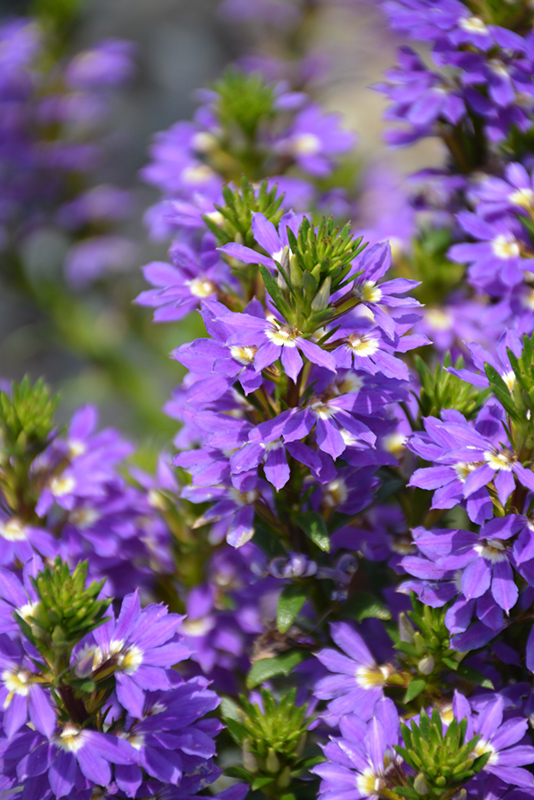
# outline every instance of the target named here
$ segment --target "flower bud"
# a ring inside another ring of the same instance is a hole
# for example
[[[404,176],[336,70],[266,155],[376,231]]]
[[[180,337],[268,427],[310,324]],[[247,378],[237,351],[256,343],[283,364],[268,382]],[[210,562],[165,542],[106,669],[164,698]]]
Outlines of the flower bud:
[[[414,788],[416,792],[420,795],[424,796],[429,793],[430,788],[426,779],[423,773],[419,773],[416,777],[414,781]]]
[[[250,744],[248,740],[244,740],[242,748],[242,760],[243,766],[249,773],[256,774],[259,770],[259,766],[258,761],[255,755],[249,750]]]
[[[266,760],[265,765],[267,771],[274,774],[279,772],[281,764],[276,753],[272,747],[270,747],[268,753]]]
[[[433,671],[435,667],[435,662],[433,657],[430,655],[421,659],[418,664],[418,670],[421,674],[426,676],[430,675]]]

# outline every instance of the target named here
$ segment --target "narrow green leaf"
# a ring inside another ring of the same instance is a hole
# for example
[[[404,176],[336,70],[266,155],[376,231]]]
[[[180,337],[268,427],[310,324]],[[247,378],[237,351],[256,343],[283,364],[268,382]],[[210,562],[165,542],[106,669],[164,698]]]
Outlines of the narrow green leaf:
[[[374,618],[383,620],[387,620],[391,619],[391,612],[384,602],[375,596],[369,593],[359,593],[352,598],[345,606],[345,611],[359,623],[368,618]]]
[[[274,658],[267,658],[258,660],[253,664],[246,681],[247,688],[252,689],[267,680],[280,674],[288,676],[293,668],[307,657],[307,654],[301,650],[292,650]]]
[[[491,680],[477,670],[463,664],[460,664],[458,668],[457,673],[459,676],[485,688],[492,690],[494,690],[494,686]]]
[[[296,521],[305,533],[319,548],[325,552],[329,552],[330,548],[330,541],[326,525],[323,518],[319,513],[312,511],[307,511],[296,515]]]
[[[278,599],[277,608],[277,627],[280,633],[287,633],[293,622],[307,600],[307,591],[304,585],[298,584],[290,584],[284,588]]]
[[[414,699],[425,690],[426,686],[426,681],[421,678],[417,678],[412,680],[406,691],[403,701],[405,703],[411,702]]]
[[[273,782],[274,777],[268,776],[260,776],[255,779],[251,785],[251,790],[256,791]]]

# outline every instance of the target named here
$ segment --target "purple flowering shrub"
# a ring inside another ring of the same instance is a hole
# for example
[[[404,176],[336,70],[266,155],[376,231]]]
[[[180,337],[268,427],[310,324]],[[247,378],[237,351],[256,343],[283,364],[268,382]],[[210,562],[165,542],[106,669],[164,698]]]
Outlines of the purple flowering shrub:
[[[301,88],[313,71],[305,56],[289,78],[283,65],[248,58],[201,93],[194,118],[157,135],[141,177],[162,195],[145,216],[151,237],[170,242],[169,257],[144,266],[148,287],[135,302],[153,309],[158,324],[198,319],[192,342],[178,330],[169,363],[182,378],[163,409],[178,430],[157,459],[155,473],[116,429],[99,429],[96,409],[85,404],[62,429],[54,418],[56,401],[42,381],[0,385],[0,793],[28,800],[119,798],[264,797],[268,800],[526,800],[534,795],[534,625],[534,331],[531,262],[534,256],[533,107],[534,16],[530,2],[489,0],[382,0],[392,29],[420,43],[415,50],[403,42],[398,63],[379,87],[392,102],[385,116],[401,126],[387,136],[391,146],[437,136],[446,147],[445,161],[400,181],[381,167],[350,183],[352,135]],[[281,51],[320,4],[263,0],[259,3],[224,2],[221,12],[280,29]],[[116,42],[89,59],[78,57],[60,68],[81,87],[111,86],[129,71]],[[75,232],[99,207],[112,222],[121,199],[99,187],[61,205],[61,225]],[[31,62],[32,43],[16,25],[6,38],[15,73]],[[91,270],[94,252],[77,253]],[[356,224],[345,221],[360,200]],[[146,373],[134,387],[152,384]]]

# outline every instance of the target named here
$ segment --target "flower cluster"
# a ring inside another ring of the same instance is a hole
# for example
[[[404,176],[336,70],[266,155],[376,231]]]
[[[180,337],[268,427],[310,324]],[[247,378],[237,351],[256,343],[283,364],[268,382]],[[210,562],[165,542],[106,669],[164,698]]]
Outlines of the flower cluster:
[[[86,570],[78,566],[70,576],[67,566],[58,559],[52,571],[43,567],[35,556],[25,569],[28,592],[14,574],[2,569],[1,586],[2,606],[11,608],[18,623],[8,634],[1,633],[2,694],[3,700],[1,749],[3,789],[22,789],[42,798],[87,797],[96,789],[107,791],[109,797],[132,797],[170,785],[179,786],[182,793],[193,793],[214,780],[218,773],[212,761],[215,751],[213,738],[221,726],[215,719],[201,719],[218,705],[218,699],[202,678],[185,681],[171,668],[190,654],[177,631],[182,618],[155,604],[141,608],[137,592],[125,597],[116,620],[106,601],[97,599],[103,583],[84,586]]]
[[[90,175],[103,158],[103,146],[98,143],[98,133],[107,114],[111,92],[130,78],[133,69],[131,44],[121,40],[105,40],[67,60],[50,58],[51,42],[44,26],[32,19],[21,19],[4,22],[0,28],[1,61],[0,104],[2,119],[0,130],[0,173],[2,177],[2,193],[0,217],[0,248],[5,258],[14,258],[25,241],[42,228],[55,228],[66,235],[69,247],[65,262],[66,278],[73,287],[83,287],[113,269],[121,269],[132,263],[134,242],[113,232],[113,226],[131,214],[132,205],[129,193],[112,185],[91,186]]]

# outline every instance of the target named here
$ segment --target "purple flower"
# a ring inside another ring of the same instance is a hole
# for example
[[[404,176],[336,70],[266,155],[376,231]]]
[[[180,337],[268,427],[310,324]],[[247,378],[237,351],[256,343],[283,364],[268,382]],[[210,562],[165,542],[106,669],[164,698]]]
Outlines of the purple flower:
[[[340,720],[341,737],[333,739],[323,748],[327,761],[312,768],[312,772],[322,777],[319,797],[323,800],[349,800],[353,797],[357,800],[377,796],[381,789],[386,789],[389,785],[388,773],[394,771],[395,766],[402,764],[402,760],[393,749],[400,741],[400,731],[399,718],[393,702],[387,698],[383,698],[375,705],[375,716],[367,723],[354,714],[349,714]]]
[[[425,434],[416,433],[408,440],[407,447],[425,460],[437,465],[416,470],[408,484],[429,490],[435,489],[433,508],[451,508],[466,498],[468,515],[475,522],[482,522],[491,516],[491,504],[488,505],[487,485],[493,483],[500,502],[504,505],[516,487],[516,481],[530,490],[534,491],[534,474],[519,461],[510,446],[502,426],[504,415],[500,406],[490,400],[478,415],[477,423],[470,425],[458,411],[446,411],[442,412],[442,421],[434,418],[425,418]]]
[[[3,632],[0,636],[0,705],[3,710],[2,725],[5,735],[10,739],[29,720],[33,727],[44,735],[50,735],[55,727],[56,715],[49,692],[40,685],[37,674],[29,656],[25,653],[20,644],[12,640]],[[38,655],[32,651],[33,658]]]
[[[257,348],[254,355],[254,367],[257,372],[261,372],[280,359],[285,372],[295,383],[304,365],[302,356],[314,363],[335,373],[335,359],[332,355],[310,339],[305,338],[298,330],[273,316],[267,319],[243,313],[239,314],[229,312],[218,315],[218,320],[226,326],[230,333],[226,342],[230,345],[244,346]]]
[[[146,691],[159,689],[166,690],[170,688],[168,669],[188,657],[190,653],[177,632],[182,620],[179,615],[169,614],[167,608],[162,605],[150,605],[141,609],[138,592],[124,598],[118,620],[111,619],[97,629],[80,643],[75,659],[75,667],[81,675],[95,670],[105,664],[115,666],[116,692],[119,703],[135,717],[142,717]]]
[[[89,790],[95,787],[107,787],[112,781],[112,764],[128,764],[133,762],[132,748],[126,741],[113,735],[92,730],[67,722],[46,736],[39,732],[25,727],[10,740],[0,740],[0,753],[4,761],[6,775],[13,775],[16,786],[23,786],[26,796],[61,798],[74,796],[73,791]]]
[[[475,199],[477,214],[487,218],[492,218],[506,213],[531,214],[534,210],[534,180],[521,163],[512,163],[507,165],[504,172],[505,178],[494,177],[490,176],[470,190],[470,195]]]
[[[477,755],[490,754],[489,759],[483,770],[501,780],[506,784],[534,790],[534,776],[521,767],[534,764],[534,748],[525,742],[530,741],[525,735],[529,724],[526,718],[510,716],[504,717],[504,702],[501,695],[488,695],[476,707],[465,698],[456,691],[453,704],[454,715],[458,721],[466,717],[468,721],[466,736],[466,740],[477,734],[481,736],[475,748]]]
[[[326,668],[334,674],[319,680],[314,690],[315,695],[320,699],[330,700],[329,711],[335,715],[351,714],[366,720],[372,717],[377,703],[383,698],[383,688],[391,669],[387,666],[379,667],[361,636],[348,623],[333,623],[330,628],[333,641],[344,653],[331,649],[320,650],[317,657]]]
[[[461,590],[467,600],[479,598],[489,590],[497,604],[508,614],[518,600],[518,590],[514,580],[512,547],[509,540],[524,527],[521,518],[513,515],[492,520],[482,527],[479,533],[461,530],[442,529],[430,531],[420,528],[413,531],[416,546],[435,566],[436,570],[451,571],[461,570]],[[403,560],[403,566],[410,572],[409,564],[413,562],[413,558]]]
[[[284,156],[291,155],[302,169],[312,175],[323,177],[330,174],[334,165],[332,156],[347,152],[353,147],[355,140],[354,135],[339,128],[339,116],[335,114],[325,114],[318,105],[309,105],[297,114],[291,126],[278,141],[274,142],[274,149]]]
[[[277,269],[284,256],[289,257],[290,249],[287,233],[288,228],[296,236],[305,215],[289,212],[281,218],[277,228],[262,213],[253,213],[252,218],[252,232],[257,243],[268,253],[268,257],[264,256],[256,251],[237,243],[230,243],[220,248],[221,252],[231,257],[250,264],[262,264],[273,270]]]
[[[228,268],[220,259],[213,247],[213,237],[209,234],[203,238],[201,252],[196,252],[189,246],[183,243],[175,243],[170,250],[172,265],[162,262],[153,262],[142,268],[145,280],[157,288],[140,293],[136,300],[137,304],[155,307],[154,321],[161,322],[175,321],[182,318],[200,305],[203,300],[214,297],[221,286],[230,282],[230,276]]]
[[[462,211],[457,216],[457,220],[465,231],[479,241],[475,243],[456,244],[452,246],[449,252],[450,260],[460,263],[469,264],[469,280],[476,288],[499,297],[506,293],[510,287],[522,282],[525,278],[524,272],[532,272],[531,259],[525,257],[525,242],[520,223],[512,218],[500,218],[490,222],[469,211]]]

